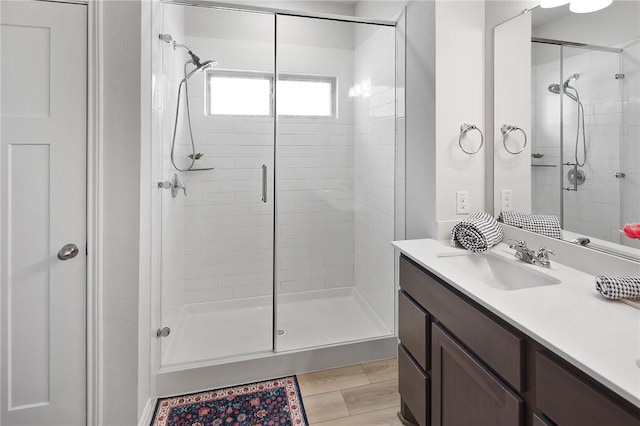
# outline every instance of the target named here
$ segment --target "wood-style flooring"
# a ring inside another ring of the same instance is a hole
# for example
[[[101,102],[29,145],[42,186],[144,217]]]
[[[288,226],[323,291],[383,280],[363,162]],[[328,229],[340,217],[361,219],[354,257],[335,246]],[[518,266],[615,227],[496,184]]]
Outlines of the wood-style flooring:
[[[398,393],[398,383],[397,358],[371,362],[333,369],[298,375],[300,389],[309,424],[313,426],[375,426],[402,425],[396,414],[400,408],[400,397]]]

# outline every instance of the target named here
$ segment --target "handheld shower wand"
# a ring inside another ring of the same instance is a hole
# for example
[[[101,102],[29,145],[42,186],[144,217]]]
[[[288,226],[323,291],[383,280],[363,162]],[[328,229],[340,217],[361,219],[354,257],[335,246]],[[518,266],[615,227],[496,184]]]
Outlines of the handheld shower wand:
[[[174,50],[180,47],[185,49],[191,58],[184,65],[184,77],[178,85],[175,119],[170,154],[171,162],[175,169],[182,172],[214,170],[212,167],[206,168],[195,168],[194,166],[197,159],[201,158],[202,154],[196,152],[191,124],[189,100],[188,85],[188,80],[197,73],[201,71],[210,69],[217,65],[217,61],[211,60],[201,62],[199,57],[192,52],[187,46],[175,42],[170,34],[159,34],[159,39],[168,44],[172,44]],[[187,156],[191,161],[190,165],[185,168],[179,167],[175,161],[175,154],[176,140],[180,110],[180,103],[184,86],[184,92],[186,108],[186,122],[188,129],[189,140],[191,145],[191,154]],[[189,63],[196,67],[190,71],[186,70]]]
[[[569,86],[569,83],[572,81],[578,80],[580,77],[580,75],[576,73],[571,76],[564,81],[563,86],[564,89],[568,88],[572,88],[573,90],[573,87]]]

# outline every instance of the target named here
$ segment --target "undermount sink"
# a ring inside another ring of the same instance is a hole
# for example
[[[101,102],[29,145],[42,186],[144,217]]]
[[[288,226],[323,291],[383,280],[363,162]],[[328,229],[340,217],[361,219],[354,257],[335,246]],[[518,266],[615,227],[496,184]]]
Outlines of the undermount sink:
[[[468,255],[445,257],[440,259],[445,262],[453,262],[462,269],[469,272],[470,275],[487,285],[494,288],[502,290],[515,290],[559,284],[561,281],[542,272],[537,271],[525,265],[514,258],[513,260],[507,259],[488,253],[477,256],[470,253]]]

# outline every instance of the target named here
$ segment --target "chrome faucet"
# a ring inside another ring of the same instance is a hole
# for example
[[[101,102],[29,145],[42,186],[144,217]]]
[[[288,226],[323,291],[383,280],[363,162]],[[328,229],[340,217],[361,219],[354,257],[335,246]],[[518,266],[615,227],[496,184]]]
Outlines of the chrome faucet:
[[[548,268],[550,267],[550,261],[548,255],[550,254],[556,256],[557,256],[557,253],[544,247],[541,247],[538,251],[536,255],[536,261],[540,266]]]
[[[514,240],[512,244],[509,244],[509,249],[516,249],[515,257],[520,260],[527,263],[533,264],[535,261],[535,253],[526,246],[526,242],[523,240]]]
[[[537,253],[527,247],[525,240],[512,240],[513,244],[509,244],[509,249],[516,249],[515,257],[520,260],[527,263],[537,265],[548,268],[550,267],[550,261],[548,255],[556,255],[558,254],[543,247],[540,248]]]

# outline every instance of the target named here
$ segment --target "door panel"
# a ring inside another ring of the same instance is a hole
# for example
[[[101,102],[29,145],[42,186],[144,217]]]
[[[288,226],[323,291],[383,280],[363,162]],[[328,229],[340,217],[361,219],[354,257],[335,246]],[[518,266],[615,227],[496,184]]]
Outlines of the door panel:
[[[593,51],[562,46],[562,84],[573,75],[579,76],[568,81],[562,97],[563,104],[561,125],[563,149],[562,154],[563,221],[562,226],[565,230],[615,243],[621,243],[621,186],[625,179],[616,178],[616,172],[621,170],[621,145],[623,136],[620,130],[623,114],[610,112],[622,110],[620,81],[612,77],[619,72],[621,60],[618,53]],[[572,179],[575,172],[585,179]]]
[[[71,425],[84,424],[86,420],[86,244],[86,39],[87,30],[86,6],[44,2],[2,1],[0,10],[1,28],[1,175],[1,281],[2,407],[0,423],[14,425],[62,424]],[[75,243],[80,249],[76,257],[63,261],[57,257],[58,251],[67,243]]]
[[[394,252],[388,241],[394,240],[395,130],[395,29],[381,26],[279,15],[277,19],[276,154],[276,323],[278,331],[275,347],[280,352],[382,337],[393,335],[395,323]]]

